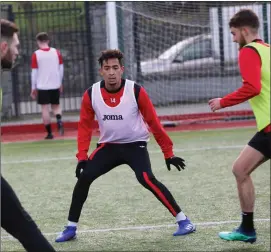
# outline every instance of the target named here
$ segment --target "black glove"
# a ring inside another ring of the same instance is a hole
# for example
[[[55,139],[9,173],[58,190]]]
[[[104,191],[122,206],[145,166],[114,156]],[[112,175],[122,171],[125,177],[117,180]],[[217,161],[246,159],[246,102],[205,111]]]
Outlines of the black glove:
[[[78,179],[81,173],[85,168],[87,163],[87,160],[81,160],[83,161],[79,161],[76,167],[76,172],[75,170],[76,176]]]
[[[168,170],[170,171],[171,169],[170,165],[174,165],[180,172],[182,170],[180,169],[185,169],[185,160],[179,157],[173,156],[173,157],[165,159]]]

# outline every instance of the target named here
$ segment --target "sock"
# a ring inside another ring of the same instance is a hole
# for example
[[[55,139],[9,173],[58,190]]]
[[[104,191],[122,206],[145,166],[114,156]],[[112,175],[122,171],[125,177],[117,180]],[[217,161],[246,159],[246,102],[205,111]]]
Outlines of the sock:
[[[70,226],[77,227],[77,223],[75,222],[68,221],[68,226]]]
[[[47,124],[46,126],[45,124],[46,131],[47,129],[48,134],[52,134],[51,128],[51,124]]]
[[[185,220],[186,218],[186,216],[182,211],[178,213],[176,217],[176,221],[178,222],[182,220]]]
[[[63,117],[59,114],[57,114],[56,117],[57,123],[61,123],[61,118]]]
[[[253,216],[253,212],[242,212],[242,219],[241,228],[245,231],[250,231],[254,230]]]

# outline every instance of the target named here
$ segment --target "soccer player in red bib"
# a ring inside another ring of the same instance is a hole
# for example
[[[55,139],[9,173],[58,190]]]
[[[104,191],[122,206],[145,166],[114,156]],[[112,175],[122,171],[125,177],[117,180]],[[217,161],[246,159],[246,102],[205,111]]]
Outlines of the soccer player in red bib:
[[[62,84],[64,71],[63,60],[62,56],[59,50],[49,46],[49,42],[50,44],[48,33],[42,32],[36,35],[36,39],[39,49],[32,54],[31,63],[32,72],[31,73],[31,94],[30,94],[33,99],[37,99],[37,103],[41,105],[42,117],[45,128],[47,132],[45,139],[53,139],[54,137],[52,133],[51,124],[50,111],[49,104],[53,112],[56,117],[58,132],[59,130],[60,135],[64,135],[64,128],[62,120],[62,110],[60,104],[60,94],[63,90],[63,86]]]
[[[100,71],[103,80],[92,85],[83,95],[82,104],[78,129],[78,151],[77,156],[78,160],[78,164],[76,168],[76,175],[78,179],[74,189],[68,219],[68,224],[63,232],[56,238],[56,242],[64,242],[75,238],[76,234],[77,226],[83,205],[87,198],[90,186],[94,180],[118,166],[126,163],[135,173],[137,179],[140,184],[153,193],[156,198],[163,204],[176,219],[179,227],[173,236],[186,235],[195,231],[196,229],[187,216],[183,213],[170,192],[162,183],[158,181],[152,172],[150,160],[147,148],[147,143],[149,139],[149,131],[145,123],[146,122],[150,128],[157,142],[160,146],[164,155],[166,165],[169,171],[173,164],[179,171],[185,168],[184,159],[174,156],[173,149],[173,143],[161,125],[151,101],[143,87],[128,79],[122,79],[124,68],[122,63],[123,55],[119,50],[108,50],[102,52],[99,59]],[[95,115],[98,121],[100,133],[100,137],[96,148],[89,157],[88,153],[92,132],[92,125]]]
[[[240,203],[242,211],[242,223],[237,229],[231,232],[220,232],[219,237],[225,240],[234,240],[254,243],[256,240],[256,234],[253,221],[253,215],[255,199],[255,195],[253,183],[250,174],[264,162],[270,159],[271,155],[271,135],[270,112],[270,45],[262,41],[258,36],[259,20],[256,14],[252,11],[248,9],[243,9],[234,15],[229,23],[230,29],[233,36],[233,41],[240,44],[239,61],[240,71],[243,81],[242,87],[230,94],[222,98],[216,98],[209,101],[210,108],[214,111],[226,107],[232,106],[249,100],[256,119],[258,131],[241,152],[239,156],[233,165],[233,173],[236,179]]]

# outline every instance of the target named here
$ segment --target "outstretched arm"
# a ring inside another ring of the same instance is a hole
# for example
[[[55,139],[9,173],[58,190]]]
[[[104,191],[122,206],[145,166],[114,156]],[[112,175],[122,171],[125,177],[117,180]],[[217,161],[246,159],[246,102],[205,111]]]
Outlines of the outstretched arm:
[[[139,109],[145,121],[149,126],[151,131],[154,136],[155,139],[159,146],[160,146],[165,158],[169,158],[173,156],[173,144],[171,140],[166,132],[162,126],[156,112],[154,107],[147,93],[143,87],[140,87],[140,90],[138,99],[138,103]]]
[[[81,108],[80,113],[80,119],[78,125],[78,133],[77,137],[78,153],[77,152],[76,156],[78,159],[78,161],[87,160],[88,158],[88,152],[92,135],[92,130],[94,119],[95,114],[93,109],[92,106],[90,98],[87,90],[84,94],[82,100]]]
[[[226,107],[233,106],[246,101],[260,94],[261,90],[261,61],[260,57],[256,51],[248,47],[244,47],[246,48],[241,49],[239,56],[239,63],[240,71],[243,81],[242,87],[231,93],[222,98],[215,98],[209,101],[210,108],[214,111]]]
[[[184,160],[182,158],[174,156],[173,149],[173,143],[164,129],[161,124],[154,107],[144,88],[141,87],[140,90],[138,99],[138,103],[139,109],[145,121],[146,121],[150,128],[153,134],[155,139],[159,145],[163,152],[166,163],[166,165],[169,171],[171,169],[170,165],[174,165],[179,171],[185,168]]]

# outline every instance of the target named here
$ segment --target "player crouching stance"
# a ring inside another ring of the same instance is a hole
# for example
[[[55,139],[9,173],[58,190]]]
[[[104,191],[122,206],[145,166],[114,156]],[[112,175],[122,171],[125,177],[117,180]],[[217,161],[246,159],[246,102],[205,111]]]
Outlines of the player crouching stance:
[[[195,231],[196,229],[187,216],[183,213],[170,192],[162,183],[157,180],[152,172],[150,160],[147,148],[147,142],[149,139],[149,132],[144,121],[148,124],[156,140],[163,152],[168,170],[170,170],[170,165],[174,165],[179,171],[185,168],[184,159],[174,156],[173,151],[173,143],[161,125],[152,103],[143,87],[130,80],[122,79],[122,75],[124,70],[122,63],[123,54],[118,50],[103,51],[99,59],[100,70],[103,80],[95,84],[86,91],[83,96],[78,129],[78,150],[77,157],[79,162],[76,168],[76,176],[78,179],[74,189],[68,219],[68,224],[63,232],[57,237],[56,242],[64,242],[75,238],[76,234],[77,226],[83,205],[87,198],[90,185],[96,179],[119,165],[126,164],[134,171],[137,179],[141,185],[152,192],[155,196],[169,211],[176,219],[179,227],[173,236],[186,235]],[[95,114],[99,123],[100,135],[97,147],[89,157],[87,155],[89,148],[92,132],[92,124]]]

